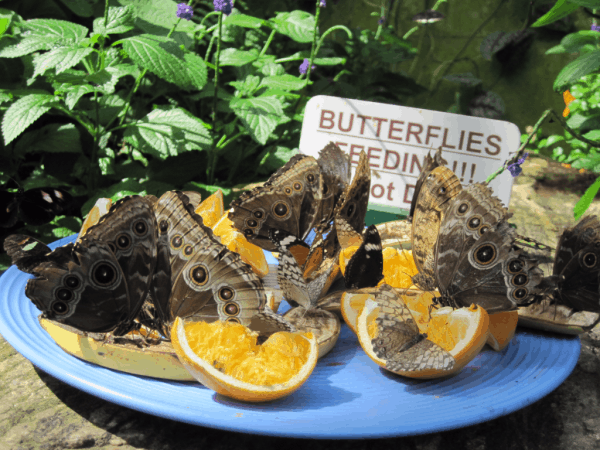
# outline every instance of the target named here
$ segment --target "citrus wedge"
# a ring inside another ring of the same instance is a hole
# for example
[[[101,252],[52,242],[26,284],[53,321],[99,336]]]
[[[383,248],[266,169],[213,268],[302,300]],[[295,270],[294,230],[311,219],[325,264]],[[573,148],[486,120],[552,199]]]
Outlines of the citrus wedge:
[[[84,236],[89,228],[97,224],[102,216],[108,213],[112,204],[112,200],[109,198],[99,198],[94,205],[86,217],[83,223],[78,236],[77,241],[78,243],[83,236]]]
[[[410,371],[397,370],[393,372],[411,378],[435,378],[447,376],[460,372],[480,351],[486,343],[488,333],[489,317],[484,309],[473,304],[471,307],[454,310],[448,306],[431,312],[431,320],[427,322],[426,326],[419,325],[420,332],[427,334],[427,339],[437,344],[449,353],[454,359],[454,366],[449,370],[427,368]],[[370,358],[381,367],[386,368],[386,360],[379,358],[375,353],[372,342],[379,334],[379,329],[375,320],[380,312],[379,306],[373,301],[368,301],[358,317],[357,324],[357,334],[362,347]]]
[[[519,316],[518,311],[510,311],[491,314],[489,316],[489,327],[487,340],[487,344],[496,351],[501,351],[508,346],[515,334]]]
[[[194,211],[201,216],[205,225],[212,228],[223,216],[224,212],[223,193],[219,188],[217,191],[200,203],[200,205]]]
[[[181,319],[177,317],[171,331],[172,344],[181,362],[186,368],[199,382],[220,394],[239,400],[250,402],[261,402],[273,400],[286,396],[297,390],[308,378],[316,365],[318,357],[317,339],[310,333],[299,333],[279,332],[272,335],[261,346],[256,343],[257,335],[242,325],[218,321],[210,323],[198,322],[185,324]]]
[[[319,351],[319,359],[331,351],[337,341],[341,331],[341,324],[339,318],[334,313],[318,308],[307,310],[300,306],[291,309],[282,316],[295,326],[299,331],[306,332],[310,332],[316,337]]]
[[[384,277],[379,284],[387,284],[396,288],[414,288],[411,277],[419,273],[412,257],[412,251],[408,251],[391,247],[383,248],[383,273]],[[350,246],[340,252],[340,269],[344,274],[346,266],[356,251],[358,250],[359,246]]]
[[[245,236],[233,227],[233,223],[229,218],[226,212],[213,227],[214,234],[220,237],[222,244],[232,251],[238,253],[243,261],[251,266],[253,271],[261,278],[265,277],[269,271],[268,264],[264,253],[262,249],[248,241]]]

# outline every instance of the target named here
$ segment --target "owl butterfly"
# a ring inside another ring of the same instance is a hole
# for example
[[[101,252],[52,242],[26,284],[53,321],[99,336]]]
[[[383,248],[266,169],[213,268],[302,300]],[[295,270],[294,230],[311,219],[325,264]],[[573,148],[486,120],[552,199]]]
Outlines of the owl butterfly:
[[[441,293],[440,303],[445,306],[464,307],[474,303],[483,307],[490,313],[513,310],[518,306],[529,304],[546,289],[542,271],[537,267],[538,262],[527,257],[523,250],[515,245],[516,232],[507,222],[509,215],[498,198],[492,196],[492,190],[484,184],[477,183],[466,186],[446,207],[433,254],[433,264],[435,285]]]
[[[211,229],[204,225],[200,216],[196,214],[187,196],[180,192],[172,191],[164,194],[154,205],[159,233],[158,244],[158,262],[153,284],[156,288],[153,293],[152,299],[158,319],[163,325],[171,323],[176,316],[188,320],[200,320],[208,322],[219,320],[240,323],[264,334],[282,330],[293,330],[292,326],[284,319],[271,311],[266,304],[266,295],[261,281],[236,253],[229,251],[214,235]]]
[[[434,250],[446,208],[450,201],[460,193],[463,187],[455,174],[448,168],[442,165],[445,161],[441,158],[441,149],[439,149],[433,159],[427,155],[423,169],[417,181],[411,204],[409,221],[412,217],[412,252],[415,264],[419,272],[413,280],[414,283],[424,289],[433,290],[435,285],[434,272]]]
[[[302,265],[297,261],[302,259],[298,257],[299,249],[306,245],[296,237],[283,230],[271,229],[270,238],[280,254],[277,276],[279,286],[286,300],[294,307],[301,306],[308,310],[316,308],[318,301],[330,287],[337,275],[336,266],[338,254],[323,260],[317,268],[311,268],[310,275],[307,271],[307,264],[311,263],[310,258]]]
[[[324,228],[331,217],[334,203],[348,183],[349,163],[347,158],[338,146],[331,143],[321,151],[318,160],[310,156],[298,154],[271,176],[263,185],[242,193],[239,198],[232,202],[229,217],[237,228],[253,243],[266,250],[275,251],[275,247],[269,238],[269,229],[282,229],[304,241],[312,228],[317,226]]]
[[[552,295],[557,303],[565,305],[576,311],[600,312],[600,222],[596,216],[585,216],[573,227],[565,230],[560,237],[556,251],[551,279],[557,283]]]
[[[27,282],[26,294],[47,318],[72,326],[82,331],[99,333],[112,332],[116,336],[122,336],[135,327],[134,321],[147,297],[156,263],[157,229],[151,203],[142,197],[134,196],[117,201],[95,226],[90,227],[82,240],[75,244],[69,244],[51,251],[46,245],[27,236],[13,235],[6,239],[4,247],[18,268],[36,276]]]
[[[346,265],[344,276],[345,286],[350,289],[358,289],[368,287],[375,287],[384,278],[383,271],[383,256],[381,239],[378,230],[374,224],[367,228],[362,236],[352,228],[348,222],[340,217],[335,218],[336,230],[340,244],[343,249],[358,245],[359,246]]]
[[[394,289],[386,284],[382,284],[375,294],[375,301],[380,309],[376,322],[379,333],[372,341],[373,348],[376,355],[386,361],[386,368],[392,371],[413,371],[425,369],[450,370],[454,367],[455,361],[452,355],[440,346],[427,339],[426,334],[421,334],[411,313]]]

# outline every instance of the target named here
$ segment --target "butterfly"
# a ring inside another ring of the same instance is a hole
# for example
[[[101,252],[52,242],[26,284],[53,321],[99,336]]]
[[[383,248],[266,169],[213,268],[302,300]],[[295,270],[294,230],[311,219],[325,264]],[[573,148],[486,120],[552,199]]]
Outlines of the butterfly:
[[[180,192],[170,191],[161,196],[154,206],[158,227],[159,235],[157,244],[159,260],[153,283],[157,288],[152,298],[160,323],[169,324],[178,316],[186,320],[199,320],[210,322],[217,320],[240,323],[264,334],[282,330],[293,331],[293,326],[269,309],[266,303],[266,295],[261,280],[255,275],[250,266],[243,262],[238,254],[230,251],[216,238],[211,229],[204,225],[202,219],[195,211],[187,196]]]
[[[463,189],[458,178],[451,170],[443,165],[445,161],[441,158],[441,149],[439,149],[434,158],[427,155],[423,169],[417,181],[411,205],[409,220],[412,220],[412,253],[418,273],[413,280],[415,284],[424,289],[433,290],[435,285],[434,272],[434,250],[442,221],[447,204]]]
[[[441,296],[439,300],[442,305],[457,307],[468,306],[472,303],[482,306],[490,313],[512,310],[531,302],[546,288],[537,261],[528,257],[516,244],[516,232],[507,222],[509,215],[507,210],[487,185],[480,183],[471,184],[463,189],[453,173],[442,165],[433,169],[425,178],[417,198],[413,220],[413,256],[420,273],[413,278],[413,282],[426,290],[439,289]]]
[[[9,228],[14,226],[20,220],[30,225],[41,225],[49,222],[57,215],[65,214],[77,209],[76,201],[68,192],[63,189],[50,187],[29,189],[25,191],[19,187],[17,192],[11,192],[5,189],[0,189],[0,227]]]
[[[341,217],[337,217],[335,221],[338,238],[343,249],[348,248],[351,246],[359,245],[359,247],[350,259],[346,265],[344,277],[346,287],[350,289],[357,289],[377,286],[380,281],[384,278],[383,271],[383,260],[382,245],[378,230],[375,225],[370,225],[364,232],[362,236],[352,228],[348,222]]]
[[[564,230],[560,237],[556,250],[552,273],[548,279],[556,283],[556,287],[550,292],[553,298],[557,303],[571,307],[576,311],[600,312],[600,220],[595,216],[584,216],[574,227]]]
[[[295,256],[298,247],[303,247],[298,238],[282,230],[272,229],[269,234],[271,239],[279,254],[279,262],[277,274],[278,282],[285,298],[293,307],[301,306],[308,310],[316,308],[319,300],[331,285],[337,275],[337,254],[322,260],[319,266],[313,269],[310,273],[306,273],[306,262],[302,267]]]
[[[27,282],[26,294],[46,318],[55,320],[83,331],[99,333],[112,332],[116,337],[125,334],[135,327],[134,321],[147,297],[155,267],[157,234],[156,222],[151,203],[138,196],[130,196],[116,202],[97,224],[90,228],[82,240],[76,244],[69,244],[51,251],[46,245],[30,237],[19,235],[10,236],[5,240],[4,248],[18,268],[36,276]]]
[[[386,368],[393,372],[402,371],[413,371],[425,369],[450,370],[454,367],[455,361],[452,355],[440,346],[427,339],[427,335],[420,333],[412,314],[393,288],[386,284],[382,284],[375,294],[375,301],[381,310],[375,320],[378,328],[378,335],[371,341],[375,354],[386,361]]]

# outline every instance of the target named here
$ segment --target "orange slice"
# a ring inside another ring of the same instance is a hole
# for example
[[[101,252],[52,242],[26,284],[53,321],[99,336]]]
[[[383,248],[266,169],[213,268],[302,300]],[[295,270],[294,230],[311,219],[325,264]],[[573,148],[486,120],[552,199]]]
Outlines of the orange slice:
[[[412,251],[402,250],[392,247],[387,247],[383,249],[383,273],[384,277],[379,284],[388,284],[393,287],[398,288],[414,288],[411,277],[419,273],[412,257]],[[346,266],[354,253],[358,250],[359,246],[350,246],[340,252],[340,269],[344,274]]]
[[[297,390],[309,377],[317,363],[318,349],[316,338],[310,333],[299,333],[279,332],[272,335],[261,345],[257,345],[257,334],[240,324],[217,321],[212,323],[198,322],[186,324],[178,317],[174,322],[171,334],[172,344],[182,364],[199,382],[220,394],[239,400],[250,402],[260,402],[274,400],[288,395]]]
[[[217,191],[203,201],[194,211],[201,216],[205,225],[212,228],[223,216],[224,212],[223,193],[219,188]]]
[[[414,371],[398,371],[394,373],[413,378],[436,378],[450,375],[460,372],[480,351],[486,343],[489,320],[487,312],[479,306],[471,305],[471,307],[454,310],[449,307],[442,308],[431,313],[432,318],[425,327],[418,326],[421,333],[427,333],[427,338],[446,350],[452,355],[455,361],[453,368],[448,370],[427,368]],[[368,301],[358,318],[357,327],[359,342],[369,357],[381,367],[386,368],[386,361],[378,357],[375,353],[371,341],[378,336],[379,330],[375,321],[380,310],[375,301]]]
[[[417,274],[418,270],[414,262],[412,255],[412,251],[402,250],[392,247],[383,248],[383,272],[384,278],[379,284],[385,283],[396,288],[409,288],[414,287],[411,278]]]
[[[515,334],[519,316],[519,312],[517,310],[513,311],[502,312],[489,315],[489,327],[487,340],[487,344],[496,351],[501,351],[508,346]]]
[[[376,292],[378,288],[365,288],[352,291],[347,291],[342,294],[340,305],[342,316],[345,322],[352,331],[356,334],[357,332],[357,319],[359,315],[364,307],[367,300],[372,298],[372,294]]]
[[[228,217],[226,212],[213,227],[213,231],[215,235],[220,237],[222,244],[232,251],[238,253],[243,261],[251,266],[253,271],[261,278],[265,276],[269,273],[268,264],[264,253],[262,249],[248,241],[245,236],[234,228],[233,223]]]
[[[112,204],[112,200],[109,198],[99,198],[91,209],[83,223],[79,233],[79,237],[77,239],[77,243],[84,236],[89,228],[97,224],[102,216],[108,213]]]

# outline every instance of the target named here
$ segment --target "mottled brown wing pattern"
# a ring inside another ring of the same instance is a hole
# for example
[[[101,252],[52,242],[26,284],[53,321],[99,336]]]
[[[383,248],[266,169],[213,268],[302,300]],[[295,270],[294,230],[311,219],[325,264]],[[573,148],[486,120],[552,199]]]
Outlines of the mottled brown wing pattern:
[[[447,206],[462,189],[460,182],[454,173],[449,169],[443,166],[438,166],[432,170],[422,183],[417,199],[413,198],[414,208],[412,223],[412,254],[419,273],[413,279],[414,283],[424,289],[429,289],[435,285],[434,274],[434,258],[435,246]]]
[[[274,174],[264,185],[243,193],[240,197],[232,202],[229,217],[233,222],[236,228],[241,232],[253,243],[268,251],[276,251],[268,236],[270,228],[285,230],[301,239],[305,239],[311,229],[319,223],[319,214],[321,199],[322,179],[318,163],[314,158],[303,155],[296,155],[283,167]]]
[[[426,339],[425,335],[421,334],[412,315],[404,303],[394,290],[389,285],[383,284],[375,295],[375,300],[380,309],[376,322],[378,327],[378,336],[371,341],[376,355],[386,361],[386,368],[392,371],[413,371],[431,368],[436,369],[450,370],[454,365],[455,361],[451,354],[436,344]]]

